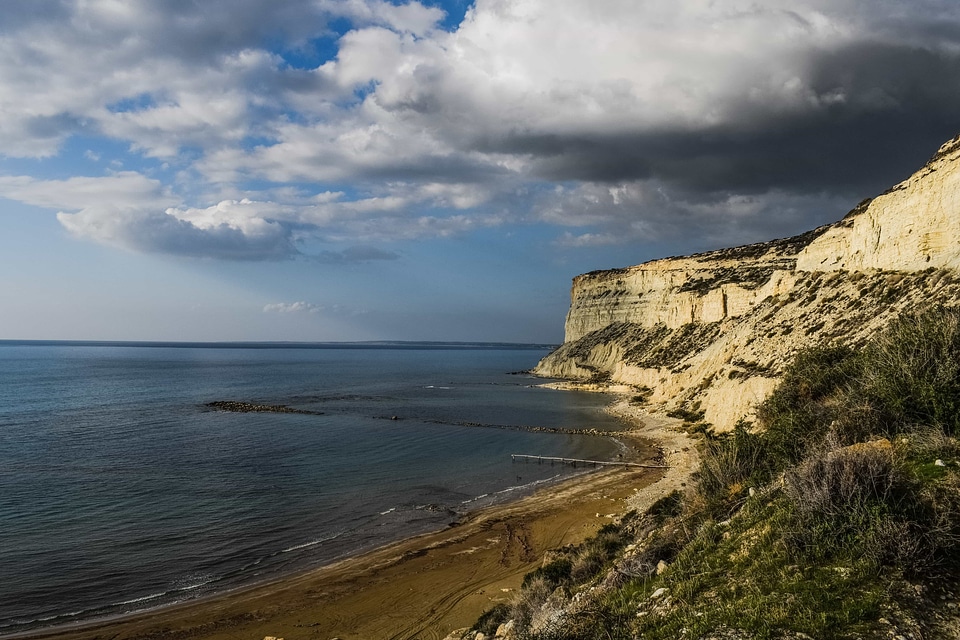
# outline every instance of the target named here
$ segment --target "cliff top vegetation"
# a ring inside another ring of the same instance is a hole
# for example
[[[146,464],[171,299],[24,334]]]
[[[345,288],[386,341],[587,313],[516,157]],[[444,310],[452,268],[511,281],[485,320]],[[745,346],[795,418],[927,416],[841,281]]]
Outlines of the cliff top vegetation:
[[[743,422],[724,435],[701,429],[702,465],[695,484],[685,495],[669,494],[642,514],[630,513],[582,545],[559,550],[528,577],[512,603],[489,611],[473,630],[493,635],[499,624],[511,619],[513,638],[536,640],[667,638],[801,638],[952,637],[958,630],[956,573],[960,555],[960,310],[941,308],[897,319],[860,349],[834,345],[806,349],[796,354],[775,391],[760,406],[753,424]]]

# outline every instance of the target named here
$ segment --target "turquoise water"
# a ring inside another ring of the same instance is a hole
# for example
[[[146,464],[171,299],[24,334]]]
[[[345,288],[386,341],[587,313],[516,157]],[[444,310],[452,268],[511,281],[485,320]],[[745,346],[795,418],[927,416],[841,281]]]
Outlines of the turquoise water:
[[[541,381],[515,372],[531,368],[547,351],[542,348],[285,348],[229,348],[44,345],[0,344],[0,635],[172,603],[317,565],[412,534],[448,525],[469,510],[519,495],[572,470],[561,466],[512,464],[509,453],[612,458],[618,446],[609,438],[532,432],[514,427],[592,428],[615,431],[622,426],[602,412],[603,397],[535,388]],[[323,415],[217,412],[204,405],[218,399],[289,405]]]

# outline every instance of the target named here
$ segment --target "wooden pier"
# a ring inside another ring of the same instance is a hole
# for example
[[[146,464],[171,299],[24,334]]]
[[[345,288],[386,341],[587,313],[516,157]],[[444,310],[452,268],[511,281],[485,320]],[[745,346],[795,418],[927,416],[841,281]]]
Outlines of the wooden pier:
[[[548,462],[552,465],[557,463],[564,464],[568,464],[574,467],[580,466],[608,466],[630,468],[642,468],[663,469],[670,468],[665,465],[660,465],[615,461],[601,461],[581,459],[521,454],[511,454],[512,462],[522,461],[527,463],[534,461],[540,464]]]

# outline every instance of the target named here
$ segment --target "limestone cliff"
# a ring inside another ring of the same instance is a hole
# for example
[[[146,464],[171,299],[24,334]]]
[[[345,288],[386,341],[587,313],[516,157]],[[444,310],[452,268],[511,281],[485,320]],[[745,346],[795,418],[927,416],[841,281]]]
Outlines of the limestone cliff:
[[[772,391],[785,364],[800,347],[835,341],[857,344],[898,314],[930,304],[956,305],[960,300],[960,136],[946,143],[919,172],[874,199],[863,202],[840,221],[792,238],[678,258],[667,258],[624,269],[590,272],[574,279],[563,345],[539,363],[534,372],[543,376],[622,383],[637,387],[655,408],[697,414],[720,430],[731,427]]]

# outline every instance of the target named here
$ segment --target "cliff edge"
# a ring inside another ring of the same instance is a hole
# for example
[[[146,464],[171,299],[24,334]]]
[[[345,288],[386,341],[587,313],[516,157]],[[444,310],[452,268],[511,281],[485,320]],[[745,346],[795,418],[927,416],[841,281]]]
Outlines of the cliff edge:
[[[944,144],[922,169],[879,196],[861,203],[840,221],[791,238],[682,257],[660,259],[629,268],[592,272],[574,278],[563,345],[540,362],[534,371],[542,376],[632,385],[658,411],[679,411],[682,415],[711,422],[718,431],[731,428],[775,388],[783,369],[798,349],[834,342],[858,345],[901,313],[936,305],[960,305],[960,135]]]

